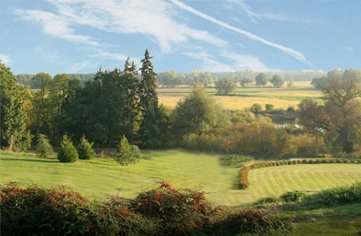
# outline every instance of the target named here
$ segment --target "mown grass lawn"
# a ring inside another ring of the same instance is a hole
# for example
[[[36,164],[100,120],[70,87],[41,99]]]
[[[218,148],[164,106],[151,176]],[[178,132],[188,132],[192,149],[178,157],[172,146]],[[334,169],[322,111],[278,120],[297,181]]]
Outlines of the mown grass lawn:
[[[80,160],[74,163],[59,163],[56,158],[48,159],[41,159],[32,154],[25,154],[4,152],[0,152],[0,182],[14,181],[23,185],[36,184],[47,187],[59,185],[65,185],[91,198],[101,200],[110,194],[117,194],[125,198],[133,198],[139,193],[153,188],[163,179],[178,188],[189,188],[195,190],[205,191],[209,200],[213,203],[219,205],[239,206],[250,203],[267,196],[277,196],[287,191],[300,190],[306,190],[315,191],[332,187],[350,184],[356,181],[361,181],[361,165],[353,164],[343,164],[297,165],[263,168],[250,171],[251,186],[245,190],[239,190],[237,184],[239,172],[239,168],[224,165],[219,159],[220,155],[191,152],[180,150],[164,150],[162,151],[151,151],[144,154],[144,158],[134,165],[121,166],[110,158],[105,158],[90,160]]]
[[[357,182],[361,182],[361,164],[300,164],[298,165],[290,165],[269,167],[251,170],[249,174],[250,184],[249,188],[247,189],[248,193],[253,195],[256,198],[260,196],[278,196],[285,192],[286,188],[289,191],[307,191],[312,192],[334,187],[343,186]]]

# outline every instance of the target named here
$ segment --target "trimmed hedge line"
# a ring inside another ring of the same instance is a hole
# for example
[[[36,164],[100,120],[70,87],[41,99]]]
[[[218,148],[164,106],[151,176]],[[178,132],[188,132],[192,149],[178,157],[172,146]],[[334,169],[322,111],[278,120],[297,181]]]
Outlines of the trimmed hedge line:
[[[347,164],[361,164],[361,159],[352,160],[348,159],[295,159],[291,160],[286,160],[272,161],[258,162],[251,164],[243,166],[240,170],[239,179],[239,189],[246,189],[249,185],[250,184],[248,176],[250,170],[255,169],[268,167],[277,166],[287,165],[306,164],[329,164],[333,163],[338,164],[342,163]]]

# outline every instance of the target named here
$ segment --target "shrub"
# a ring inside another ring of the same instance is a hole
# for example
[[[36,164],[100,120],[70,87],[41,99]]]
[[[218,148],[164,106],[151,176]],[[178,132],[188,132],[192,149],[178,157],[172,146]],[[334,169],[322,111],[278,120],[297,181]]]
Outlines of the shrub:
[[[357,183],[350,186],[345,187],[341,187],[324,190],[312,195],[305,196],[301,203],[302,206],[313,209],[313,208],[330,207],[342,205],[352,203],[361,203],[361,183]]]
[[[214,209],[205,199],[203,192],[197,192],[186,190],[181,191],[173,189],[170,185],[165,182],[162,182],[160,187],[156,189],[142,193],[135,199],[131,203],[132,207],[135,211],[147,217],[159,219],[162,226],[162,234],[167,235],[171,234],[174,235],[182,235],[193,232],[200,232],[203,228],[208,227],[211,221],[211,217],[217,213],[218,209]]]
[[[91,231],[91,224],[85,216],[92,213],[87,200],[78,194],[67,189],[62,188],[46,190],[35,186],[25,188],[21,188],[13,184],[9,184],[1,186],[1,232],[5,235],[65,235],[71,233],[78,235],[83,234],[89,234]]]
[[[300,192],[296,192],[296,191],[294,192],[287,192],[281,195],[280,198],[285,202],[297,202],[301,200],[305,195],[305,193]]]
[[[265,110],[268,111],[272,111],[274,107],[274,105],[272,104],[265,104]]]
[[[272,158],[276,157],[279,158],[289,153],[290,151],[290,137],[285,130],[275,128],[273,124],[266,122],[256,122],[258,123],[244,124],[238,124],[231,127],[226,131],[227,135],[224,135],[225,142],[228,143],[229,149],[234,153],[250,154],[267,158]]]
[[[236,214],[229,215],[227,218],[215,224],[212,229],[214,235],[232,235],[249,234],[247,233],[265,235],[276,231],[281,232],[279,231],[287,232],[291,231],[292,227],[290,218],[280,217],[270,215],[269,212],[257,210],[243,210]]]
[[[63,139],[61,145],[61,147],[58,153],[57,157],[60,162],[75,162],[77,159],[78,161],[78,155],[77,151],[72,142],[66,135],[62,137],[64,138]]]
[[[42,158],[46,158],[53,154],[53,148],[46,136],[42,134],[39,134],[37,139],[36,146],[36,152],[38,156]]]
[[[255,103],[257,104],[253,104],[250,109],[250,111],[256,114],[258,114],[262,109],[262,108],[261,104]]]
[[[103,203],[100,206],[98,211],[101,212],[109,218],[114,226],[113,227],[103,226],[102,232],[106,232],[105,234],[103,235],[109,235],[113,234],[117,231],[116,235],[130,235],[134,236],[143,235],[156,235],[160,230],[160,225],[157,219],[150,219],[143,216],[134,212],[129,208],[129,204],[121,200],[117,197],[113,196]],[[110,228],[115,228],[114,232],[107,232],[104,230]]]
[[[134,163],[141,158],[141,153],[139,149],[136,145],[130,145],[126,137],[123,135],[120,142],[118,150],[115,157],[115,160],[122,165],[126,165],[130,163]]]
[[[263,198],[262,198],[257,201],[256,200],[256,204],[265,204],[276,203],[280,200],[276,197],[265,197]]]
[[[118,201],[112,199],[100,205],[92,205],[81,195],[66,188],[62,187],[51,189],[45,189],[35,186],[24,188],[19,187],[14,184],[0,185],[1,228],[1,232],[5,235],[108,235],[112,236],[121,235],[128,235],[132,236],[145,235],[156,235],[158,228],[157,223],[133,212],[128,209],[125,203]]]
[[[303,156],[308,157],[316,157],[326,152],[326,148],[325,144],[322,139],[317,139],[309,135],[300,135],[298,136],[293,136],[292,140],[292,144],[296,147],[296,153]]]
[[[84,137],[83,136],[80,140],[80,144],[78,146],[78,151],[79,159],[91,159],[95,157],[96,155],[96,154],[93,148],[93,143],[91,143]]]

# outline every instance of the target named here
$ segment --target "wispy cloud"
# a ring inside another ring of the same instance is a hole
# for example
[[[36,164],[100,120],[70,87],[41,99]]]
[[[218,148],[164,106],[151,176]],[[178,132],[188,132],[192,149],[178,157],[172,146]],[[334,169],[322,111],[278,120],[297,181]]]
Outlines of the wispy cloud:
[[[241,8],[253,22],[257,22],[262,18],[257,14],[256,14],[244,0],[227,0],[227,2],[231,3]]]
[[[199,52],[184,52],[183,54],[196,60],[200,61],[202,65],[199,69],[206,71],[215,72],[227,72],[238,71],[242,70],[247,69],[255,71],[262,71],[269,70],[257,57],[249,55],[243,55],[232,53],[227,51],[223,51],[220,55],[217,55],[217,58],[222,57],[222,62],[216,59],[210,54],[204,51]],[[229,63],[225,63],[224,61],[230,61]]]
[[[308,17],[299,16],[295,15],[288,15],[277,13],[272,13],[266,12],[268,13],[259,13],[258,16],[262,19],[272,20],[275,21],[289,23],[311,24],[322,24],[322,21],[321,21],[317,19],[312,19]]]
[[[142,34],[150,36],[154,39],[163,51],[167,51],[171,50],[173,44],[184,43],[192,39],[202,41],[220,47],[224,47],[227,43],[223,40],[210,34],[209,32],[193,28],[176,20],[174,16],[176,15],[171,4],[163,0],[131,0],[133,1],[123,0],[119,1],[113,0],[106,0],[102,1],[94,0],[85,1],[77,0],[72,1],[64,0],[55,0],[50,2],[55,5],[60,15],[66,17],[71,24],[76,25],[85,25],[106,31],[124,34]]]
[[[24,10],[16,9],[15,13],[24,19],[33,21],[37,22],[41,24],[45,33],[51,36],[65,39],[66,40],[74,42],[88,44],[94,46],[99,46],[99,43],[94,40],[89,36],[77,34],[74,29],[70,27],[70,22],[62,16],[49,12],[38,10]]]
[[[5,54],[1,54],[0,52],[0,63],[2,63],[6,65],[10,63],[12,61],[10,56]]]
[[[231,25],[227,23],[217,19],[204,13],[199,11],[192,7],[178,0],[170,0],[170,3],[171,2],[181,9],[193,14],[201,18],[217,25],[224,28],[235,32],[247,37],[248,38],[266,45],[280,50],[295,58],[297,60],[305,64],[310,64],[310,63],[305,57],[302,53],[296,50],[270,41],[254,34],[237,27]]]

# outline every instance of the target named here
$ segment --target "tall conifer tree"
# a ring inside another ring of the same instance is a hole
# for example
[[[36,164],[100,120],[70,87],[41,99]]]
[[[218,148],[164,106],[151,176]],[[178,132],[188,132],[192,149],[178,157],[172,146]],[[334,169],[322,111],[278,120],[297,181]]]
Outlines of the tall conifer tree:
[[[158,110],[158,99],[156,89],[156,74],[153,69],[153,66],[151,62],[151,57],[147,48],[145,52],[145,56],[143,60],[140,61],[142,62],[141,75],[142,79],[140,85],[140,100],[142,108],[143,114],[143,118],[141,126],[141,133],[142,142],[143,146],[150,147],[155,147],[159,146],[160,132],[157,124]]]

